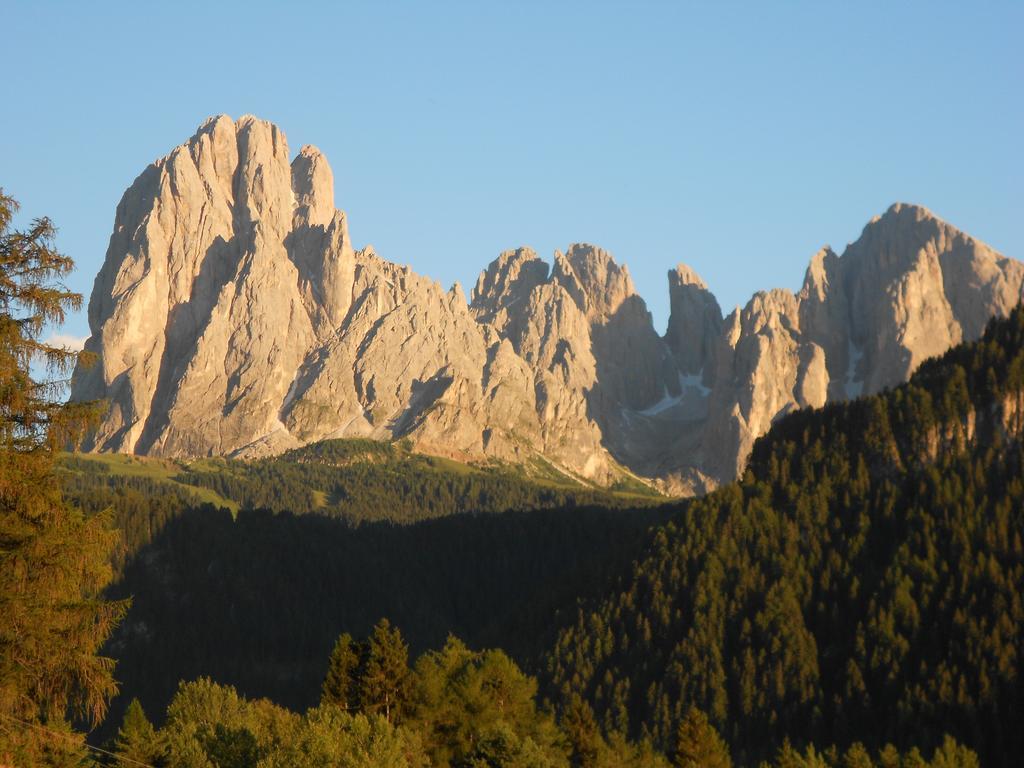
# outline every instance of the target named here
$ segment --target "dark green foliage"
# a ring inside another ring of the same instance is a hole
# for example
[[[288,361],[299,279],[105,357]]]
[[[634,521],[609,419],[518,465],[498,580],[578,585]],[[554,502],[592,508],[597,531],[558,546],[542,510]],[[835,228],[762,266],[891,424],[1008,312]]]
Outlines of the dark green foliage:
[[[220,686],[207,679],[200,679],[194,682],[182,683],[167,709],[166,722],[159,735],[166,746],[167,765],[191,768],[206,768],[210,766],[248,768],[272,756],[292,736],[299,717],[266,701],[247,701],[229,686]]]
[[[112,595],[135,597],[131,611],[107,649],[117,659],[122,695],[112,706],[117,719],[130,697],[138,696],[149,712],[160,712],[181,680],[208,675],[250,696],[265,696],[299,710],[319,701],[327,659],[341,631],[364,637],[383,613],[401,625],[414,652],[441,645],[451,631],[476,644],[501,645],[521,663],[539,657],[553,640],[559,612],[579,596],[597,596],[617,573],[625,572],[648,526],[667,517],[658,510],[619,511],[588,508],[560,511],[451,516],[407,526],[378,523],[355,527],[323,516],[243,511],[236,516],[211,506],[178,506],[173,494],[155,497],[152,509],[146,510],[143,492],[129,486],[109,492],[99,489],[90,504],[100,504],[105,494],[117,524],[144,537],[152,530],[153,540],[128,554]]]
[[[564,762],[565,750],[552,716],[538,709],[535,699],[537,690],[536,681],[524,675],[508,656],[497,650],[479,652],[471,651],[458,639],[449,637],[442,650],[425,653],[416,663],[413,693],[413,704],[410,719],[421,734],[428,755],[434,765],[498,765],[515,764],[526,753],[534,752],[557,757],[559,763]]]
[[[598,507],[605,509],[651,508],[650,520],[665,516],[653,510],[659,498],[653,495],[615,494],[567,482],[558,485],[537,481],[510,467],[478,468],[430,456],[412,454],[394,444],[364,439],[326,440],[288,452],[282,456],[250,463],[221,459],[208,459],[188,465],[155,459],[133,458],[132,472],[82,454],[63,454],[58,463],[65,492],[85,513],[95,514],[112,507],[123,539],[114,560],[115,572],[122,573],[128,558],[151,542],[168,522],[185,510],[197,508],[219,497],[240,509],[318,515],[343,521],[353,527],[383,521],[405,525],[458,514]]]
[[[856,742],[847,749],[842,758],[841,763],[842,768],[873,768],[874,764],[867,749],[860,742]]]
[[[893,745],[887,745],[880,750],[874,759],[866,748],[858,742],[853,744],[842,755],[833,747],[820,752],[811,744],[801,751],[796,749],[787,741],[778,751],[773,761],[760,764],[764,768],[979,768],[980,764],[976,754],[947,735],[934,751],[930,760],[925,759],[918,748],[913,747],[901,754]]]
[[[561,726],[569,742],[571,750],[570,757],[573,768],[595,768],[600,751],[601,733],[590,704],[574,693],[565,707],[561,721]]]
[[[321,703],[337,706],[347,711],[354,711],[358,709],[359,703],[358,675],[364,654],[362,645],[355,642],[347,632],[338,638],[329,660],[328,671],[322,687]]]
[[[393,628],[387,619],[381,619],[375,626],[371,635],[365,642],[355,642],[347,632],[340,636],[332,652],[322,690],[321,703],[340,707],[346,711],[383,716],[387,722],[398,722],[409,702],[411,681],[408,660],[408,648],[397,628]]]
[[[340,649],[360,649],[360,666],[354,676],[362,701],[355,712],[327,702],[301,716],[265,701],[246,700],[230,687],[217,685],[206,679],[181,685],[168,708],[167,722],[160,735],[167,745],[168,764],[176,766],[255,766],[275,767],[416,768],[422,767],[568,768],[565,744],[552,717],[535,705],[536,682],[526,676],[500,651],[473,652],[451,637],[443,650],[426,654],[417,661],[414,673],[406,666],[405,648],[398,630],[382,619],[367,640],[342,642]],[[382,691],[392,698],[391,721],[380,704]],[[627,759],[617,764],[621,768],[643,768],[650,764]],[[403,707],[399,724],[393,701],[400,687]]]
[[[209,460],[181,471],[179,482],[210,489],[246,508],[306,514],[315,513],[341,518],[353,524],[386,520],[405,524],[453,514],[577,507],[596,504],[614,507],[656,502],[661,500],[647,488],[645,494],[616,495],[564,481],[558,485],[531,480],[516,468],[500,466],[484,469],[426,455],[412,454],[395,445],[369,440],[329,440],[289,452],[281,456],[247,463],[227,460]]]
[[[124,538],[113,559],[118,581],[110,593],[135,597],[135,609],[108,649],[118,660],[123,695],[114,703],[115,714],[136,694],[154,712],[171,697],[178,680],[207,675],[238,686],[246,695],[266,695],[297,708],[315,702],[324,675],[320,664],[341,630],[365,634],[381,614],[391,615],[409,629],[409,642],[417,650],[441,643],[452,630],[478,643],[500,643],[522,661],[538,657],[553,637],[555,613],[579,595],[596,594],[612,574],[625,569],[645,529],[669,515],[640,498],[616,496],[578,486],[540,484],[507,468],[479,469],[409,453],[405,447],[368,440],[338,440],[311,445],[276,459],[253,463],[203,459],[190,472],[170,461],[103,461],[91,456],[65,455],[61,461],[65,491],[88,514],[109,509]],[[243,508],[236,515],[201,501],[207,486],[187,484],[199,475],[225,478],[210,485]],[[278,508],[297,499],[304,516],[246,509],[258,497]],[[601,499],[604,508],[579,506],[587,499]],[[628,503],[645,504],[640,509],[606,509]],[[418,522],[402,526],[379,521],[383,518]],[[518,504],[534,512],[500,512]],[[565,510],[543,510],[550,505],[565,505]]]
[[[402,638],[399,629],[391,627],[387,619],[381,619],[375,626],[373,632],[365,645],[365,658],[360,666],[358,678],[359,707],[364,713],[382,715],[388,723],[398,722],[408,703],[410,692],[410,673],[408,665],[408,647]]]
[[[584,702],[577,700],[564,712],[560,725],[537,700],[537,684],[499,650],[473,651],[451,636],[441,650],[423,654],[407,674],[408,705],[399,724],[384,716],[324,702],[300,715],[265,700],[248,700],[230,686],[218,685],[206,678],[180,685],[167,710],[166,724],[154,737],[162,750],[153,757],[161,764],[182,768],[241,767],[281,768],[571,768],[583,754],[592,768],[669,768],[669,763],[646,742],[632,743],[617,733],[603,739]],[[694,710],[680,726],[679,765],[721,768],[731,765],[722,743],[704,717]],[[876,765],[863,747],[854,744],[843,756],[833,747],[819,753],[813,746],[798,752],[787,743],[778,751],[773,768],[872,768]],[[947,738],[927,763],[915,748],[902,755],[888,746],[878,754],[878,768],[979,768],[973,753]],[[382,620],[368,639],[340,644],[342,648],[360,648],[364,668],[375,644],[399,647],[399,633]],[[131,721],[144,720],[140,709],[133,703]],[[133,727],[133,731],[145,730],[149,741],[152,729]]]
[[[203,504],[185,489],[148,478],[115,476],[104,473],[96,474],[92,464],[86,474],[65,471],[74,458],[62,457],[59,466],[65,495],[74,501],[75,505],[89,516],[111,511],[113,515],[113,524],[121,533],[112,557],[115,575],[123,576],[128,560],[161,534],[165,526],[187,510],[201,508]]]
[[[363,438],[348,438],[325,440],[285,452],[280,458],[286,462],[305,464],[318,464],[337,467],[371,461],[394,461],[409,453],[408,448],[399,444]]]
[[[947,732],[980,752],[984,764],[1011,766],[1024,749],[1024,687],[1020,672],[1024,642],[1024,450],[1024,309],[990,325],[983,339],[924,364],[908,384],[883,394],[787,416],[756,444],[744,480],[682,507],[674,520],[654,534],[627,581],[562,632],[549,663],[550,676],[559,695],[579,694],[592,702],[602,727],[651,734],[658,745],[669,749],[678,722],[692,705],[702,709],[744,764],[769,756],[785,733],[803,743],[847,745],[857,740],[873,751],[887,743],[936,749]]]

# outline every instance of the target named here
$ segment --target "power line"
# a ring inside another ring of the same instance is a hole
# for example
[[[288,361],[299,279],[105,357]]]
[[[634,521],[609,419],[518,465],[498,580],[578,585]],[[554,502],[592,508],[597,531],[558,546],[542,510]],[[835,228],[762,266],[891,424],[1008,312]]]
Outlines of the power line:
[[[72,739],[77,743],[76,737],[71,734],[48,728],[43,725],[22,720],[6,713],[0,712],[0,716],[24,726],[42,731],[46,733],[68,739]],[[132,759],[89,744],[83,741],[81,745],[88,749],[98,753],[112,757],[123,762],[144,768],[156,768],[155,766]]]

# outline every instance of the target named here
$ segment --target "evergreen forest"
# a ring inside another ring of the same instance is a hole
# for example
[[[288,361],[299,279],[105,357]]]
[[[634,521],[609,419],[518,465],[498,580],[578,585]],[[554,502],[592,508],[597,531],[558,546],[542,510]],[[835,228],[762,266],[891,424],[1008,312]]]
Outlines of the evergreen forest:
[[[95,420],[93,407],[62,402],[58,384],[80,355],[40,341],[43,330],[82,300],[62,283],[73,264],[53,248],[53,227],[45,218],[13,230],[14,200],[0,194],[0,765],[129,765],[204,768],[295,766],[509,768],[717,767],[940,768],[1017,765],[1024,750],[1024,633],[1024,307],[989,324],[982,338],[924,363],[907,383],[876,395],[788,414],[757,442],[742,478],[699,499],[670,501],[633,482],[601,490],[545,466],[470,465],[414,453],[407,445],[336,439],[261,460],[205,459],[189,462],[68,451]]]
[[[561,697],[576,695],[590,702],[602,727],[650,737],[658,747],[669,748],[679,720],[692,705],[703,711],[743,765],[771,756],[784,736],[801,743],[938,746],[948,733],[976,749],[985,765],[1014,765],[1024,751],[1024,687],[1020,674],[1024,637],[1024,451],[1024,311],[1018,308],[1007,320],[992,322],[980,342],[960,346],[920,367],[909,383],[878,395],[790,414],[756,443],[743,480],[681,507],[670,522],[653,533],[626,577],[601,601],[580,607],[574,620],[561,630],[544,672]]]

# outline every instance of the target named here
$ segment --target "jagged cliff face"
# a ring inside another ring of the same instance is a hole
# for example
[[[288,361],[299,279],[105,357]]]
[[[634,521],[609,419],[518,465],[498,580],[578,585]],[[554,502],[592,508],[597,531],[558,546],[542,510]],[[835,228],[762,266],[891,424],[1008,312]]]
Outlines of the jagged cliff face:
[[[264,455],[329,437],[409,438],[421,450],[465,459],[541,460],[603,484],[631,472],[678,493],[704,490],[741,472],[754,440],[787,411],[872,392],[906,379],[919,362],[965,339],[977,338],[991,315],[1005,315],[1021,298],[1024,264],[1004,257],[918,207],[898,204],[872,222],[841,257],[826,248],[813,257],[799,295],[781,289],[758,294],[726,318],[700,278],[683,264],[669,272],[671,316],[665,337],[658,335],[626,269],[600,248],[578,244],[555,256],[552,269],[527,247],[503,253],[482,272],[468,302],[458,284],[446,292],[439,284],[351,245],[345,214],[335,209],[332,171],[320,151],[306,145],[291,162],[284,133],[263,120],[221,117],[207,121],[191,140],[145,170],[119,203],[108,253],[90,298],[88,350],[99,354],[97,366],[75,372],[72,399],[108,399],[110,408],[87,448],[173,456]]]
[[[873,219],[840,258],[828,247],[813,256],[799,295],[779,290],[757,294],[745,308],[729,316],[718,349],[719,361],[705,443],[705,468],[716,478],[727,478],[741,471],[753,444],[774,419],[795,408],[874,393],[906,380],[919,363],[964,340],[978,339],[991,316],[1004,316],[1021,301],[1024,264],[999,254],[916,205],[895,204],[883,216]]]

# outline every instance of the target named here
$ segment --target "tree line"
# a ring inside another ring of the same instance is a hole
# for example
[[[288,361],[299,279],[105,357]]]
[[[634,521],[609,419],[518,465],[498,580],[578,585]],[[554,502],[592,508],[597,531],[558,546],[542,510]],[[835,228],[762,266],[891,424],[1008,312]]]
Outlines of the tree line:
[[[179,482],[210,489],[246,508],[306,514],[313,513],[341,518],[352,524],[382,521],[405,524],[452,514],[559,509],[597,505],[622,508],[664,501],[648,489],[644,495],[614,494],[560,478],[556,481],[533,478],[518,468],[502,465],[477,468],[439,458],[411,453],[406,446],[361,439],[339,439],[326,441],[287,452],[281,456],[246,462],[218,459],[191,466],[178,475]]]
[[[132,701],[110,746],[112,765],[122,758],[144,765],[183,768],[317,767],[442,768],[732,768],[729,749],[701,712],[691,708],[678,725],[672,750],[666,755],[655,750],[648,739],[630,741],[621,733],[602,734],[588,705],[579,700],[557,712],[538,700],[537,683],[500,650],[474,651],[453,635],[439,649],[426,652],[410,664],[408,648],[399,630],[385,619],[377,622],[369,636],[359,641],[347,633],[339,636],[329,657],[318,703],[299,714],[268,701],[246,699],[233,688],[203,678],[179,685],[160,728],[153,727],[137,699]],[[915,748],[901,753],[889,744],[873,755],[861,743],[844,750],[806,748],[798,751],[786,742],[764,768],[978,768],[976,755],[949,737],[927,759]]]

